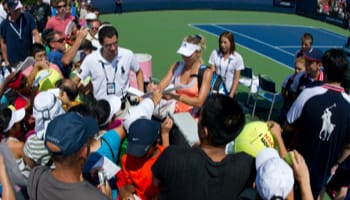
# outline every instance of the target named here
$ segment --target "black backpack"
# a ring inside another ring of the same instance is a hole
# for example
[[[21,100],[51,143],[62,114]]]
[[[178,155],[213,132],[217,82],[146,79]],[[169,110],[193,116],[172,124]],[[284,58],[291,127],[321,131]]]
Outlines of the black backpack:
[[[223,91],[225,95],[228,95],[228,93],[225,87],[225,85],[222,77],[214,72],[213,71],[213,76],[211,81],[210,90],[210,94],[216,94],[223,93]],[[202,82],[203,78],[203,73],[204,75],[205,70],[211,70],[210,68],[205,65],[201,65],[199,69],[198,74],[192,75],[197,77],[198,85],[198,89],[202,88],[201,87]]]

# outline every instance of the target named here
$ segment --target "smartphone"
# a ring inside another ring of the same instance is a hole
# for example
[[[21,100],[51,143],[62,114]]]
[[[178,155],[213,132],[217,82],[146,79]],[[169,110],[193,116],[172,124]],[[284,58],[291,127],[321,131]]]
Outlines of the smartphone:
[[[98,171],[98,176],[100,185],[101,184],[105,184],[105,176],[103,171]]]

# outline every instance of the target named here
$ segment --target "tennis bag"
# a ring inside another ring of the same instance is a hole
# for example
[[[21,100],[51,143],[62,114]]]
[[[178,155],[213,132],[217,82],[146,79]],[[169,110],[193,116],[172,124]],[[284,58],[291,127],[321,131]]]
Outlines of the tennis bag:
[[[213,74],[210,86],[210,95],[214,94],[218,94],[229,95],[229,94],[225,86],[225,83],[221,75],[219,75],[215,72],[213,72]],[[205,65],[201,65],[197,76],[198,80],[198,88],[200,89],[202,82],[204,72],[206,69],[211,70]]]

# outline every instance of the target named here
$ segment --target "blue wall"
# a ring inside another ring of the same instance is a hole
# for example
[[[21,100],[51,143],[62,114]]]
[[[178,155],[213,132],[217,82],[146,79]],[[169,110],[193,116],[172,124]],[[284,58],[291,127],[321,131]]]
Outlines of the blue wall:
[[[262,10],[267,11],[290,12],[294,12],[294,8],[289,8],[273,7],[273,0],[123,0],[123,11],[131,11],[154,10],[161,10],[184,9],[214,9],[237,10]],[[114,12],[115,5],[114,4],[114,0],[92,0],[92,4],[100,9],[101,13],[109,13]]]

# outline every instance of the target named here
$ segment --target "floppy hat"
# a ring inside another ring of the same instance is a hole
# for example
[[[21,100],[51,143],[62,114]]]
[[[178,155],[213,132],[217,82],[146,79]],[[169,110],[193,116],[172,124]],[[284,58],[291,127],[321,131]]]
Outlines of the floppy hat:
[[[305,58],[306,59],[310,61],[316,61],[320,62],[322,59],[323,53],[320,49],[316,48],[312,48],[304,54]]]
[[[126,153],[136,157],[141,157],[145,156],[149,149],[154,143],[157,139],[160,133],[160,129],[161,125],[160,122],[157,122],[153,120],[145,119],[142,118],[135,121],[130,125],[129,129],[128,138],[128,142],[126,150]]]
[[[284,160],[280,158],[278,153],[275,149],[267,148],[259,152],[256,159],[256,167],[257,171],[256,182],[256,188],[262,199],[266,200],[270,200],[274,197],[279,197],[285,199],[290,192],[293,188],[294,183],[294,179],[293,172],[291,168]]]
[[[25,116],[25,109],[23,108],[16,110],[12,110],[11,108],[11,118],[8,125],[6,129],[4,129],[4,132],[6,132],[10,130],[13,126],[16,123],[22,120]]]
[[[129,129],[132,123],[138,119],[142,118],[145,119],[151,119],[154,109],[154,104],[151,98],[146,98],[140,102],[137,106],[134,106],[130,107],[128,111],[124,117],[123,124],[123,125],[126,131],[129,132]]]
[[[49,123],[46,131],[45,140],[45,145],[51,153],[66,156],[71,155],[76,152],[80,150],[83,145],[98,132],[98,125],[96,120],[90,116],[84,117],[79,114],[75,112],[69,112],[62,115],[58,116]]]
[[[200,45],[195,44],[184,41],[183,41],[180,47],[177,51],[177,53],[187,57],[191,56],[195,51],[201,50],[201,49]]]
[[[39,138],[43,138],[44,135],[49,122],[59,115],[63,114],[65,112],[62,106],[61,102],[54,94],[54,93],[50,91],[52,90],[48,91],[41,92],[35,97],[33,105],[33,113],[35,120],[35,129],[36,133]]]

